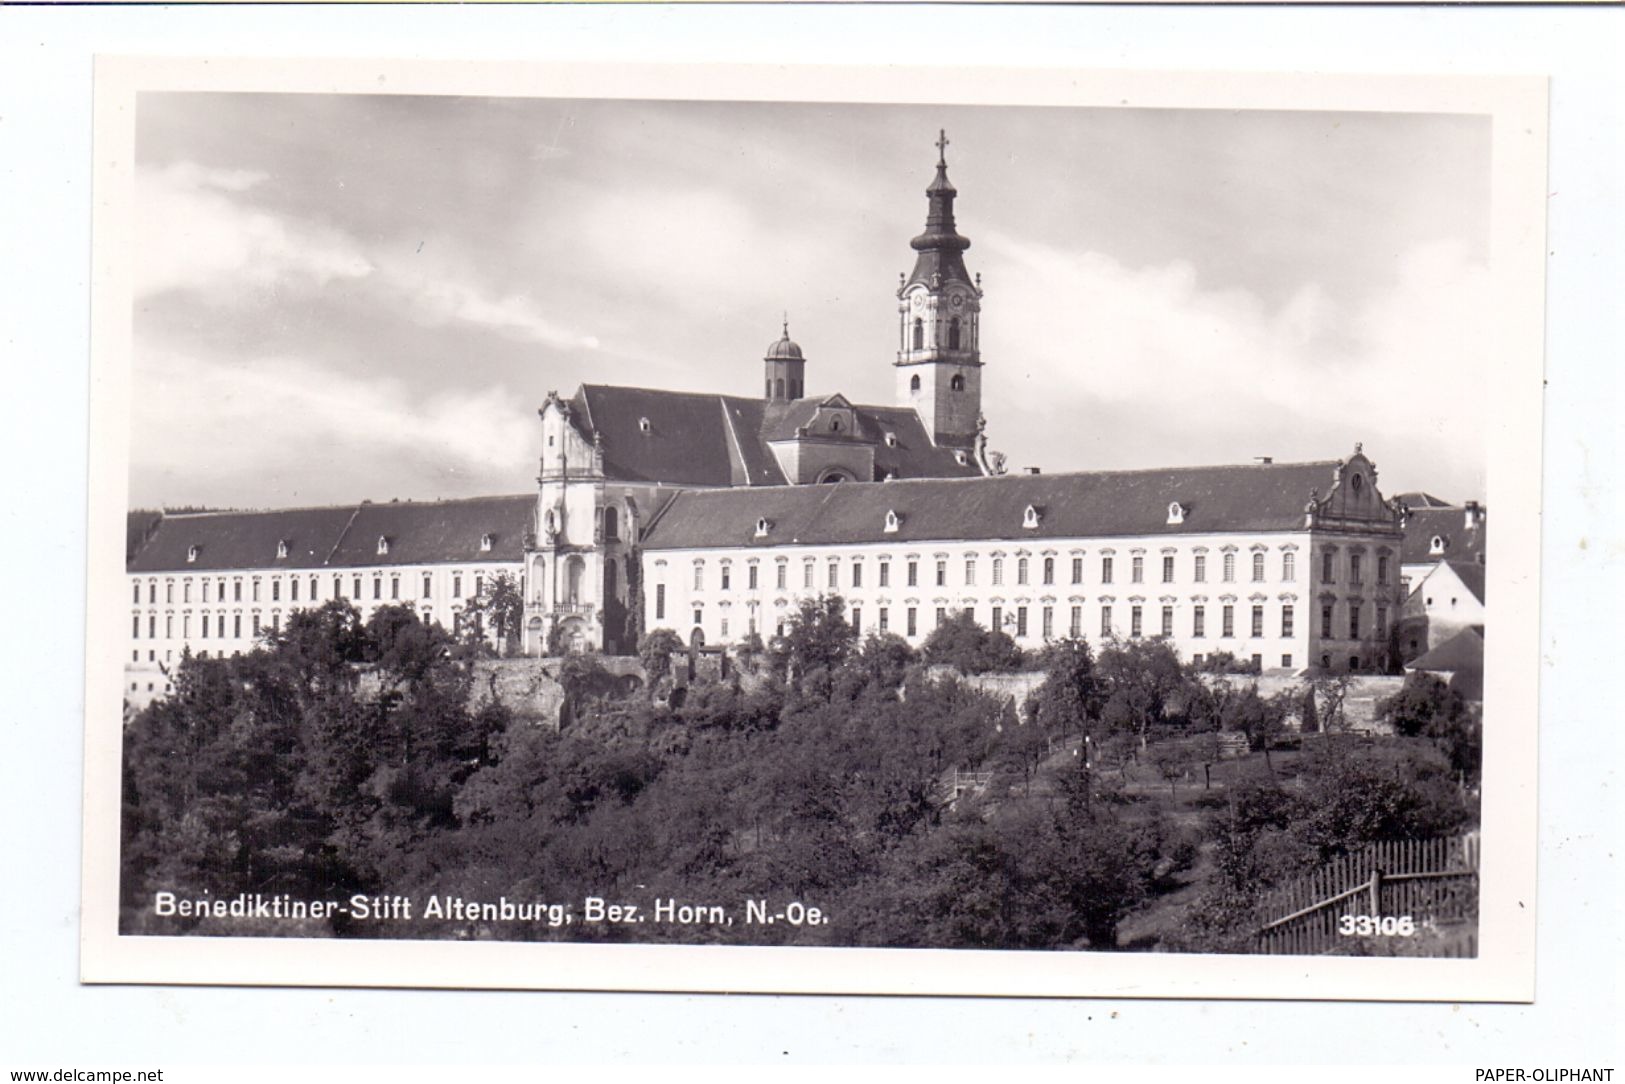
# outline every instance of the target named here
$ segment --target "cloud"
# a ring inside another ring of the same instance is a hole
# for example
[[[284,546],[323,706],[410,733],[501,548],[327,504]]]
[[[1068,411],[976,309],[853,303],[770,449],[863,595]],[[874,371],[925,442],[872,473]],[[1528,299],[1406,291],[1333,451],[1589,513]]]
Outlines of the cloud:
[[[1305,282],[1280,305],[1271,308],[1246,289],[1207,289],[1184,261],[1133,269],[1107,256],[999,236],[985,247],[1000,263],[989,271],[991,281],[1037,285],[989,298],[984,342],[990,399],[1005,399],[991,417],[1030,414],[1037,380],[1049,401],[1079,403],[1101,445],[1156,462],[1243,460],[1260,451],[1316,458],[1346,454],[1343,444],[1362,439],[1377,456],[1450,475],[1447,482],[1469,487],[1482,469],[1485,428],[1479,361],[1488,353],[1487,269],[1452,241],[1416,245],[1392,261],[1392,277],[1360,298],[1337,298],[1316,282]],[[1050,417],[1008,440],[1035,462],[1122,466],[1130,463],[1078,462],[1077,418]],[[1178,439],[1175,451],[1147,452],[1144,435]],[[992,365],[1016,377],[1002,384]]]
[[[311,223],[300,223],[238,199],[265,182],[266,174],[246,170],[211,170],[186,161],[160,169],[138,168],[135,181],[137,220],[136,296],[140,297],[180,289],[208,292],[277,285],[300,278],[319,286],[338,278],[363,278],[374,269],[352,239],[339,231]]]
[[[534,419],[523,397],[498,384],[417,398],[404,383],[388,379],[358,379],[293,358],[264,357],[231,367],[176,351],[147,351],[138,360],[142,373],[133,401],[132,488],[137,501],[198,500],[240,504],[250,491],[258,502],[277,504],[514,490],[522,487],[535,449]]]
[[[533,299],[516,293],[498,298],[489,297],[471,283],[447,274],[421,274],[398,265],[389,265],[386,280],[410,299],[413,317],[431,326],[459,323],[492,329],[512,337],[564,349],[597,350],[600,346],[599,338],[559,326]]]

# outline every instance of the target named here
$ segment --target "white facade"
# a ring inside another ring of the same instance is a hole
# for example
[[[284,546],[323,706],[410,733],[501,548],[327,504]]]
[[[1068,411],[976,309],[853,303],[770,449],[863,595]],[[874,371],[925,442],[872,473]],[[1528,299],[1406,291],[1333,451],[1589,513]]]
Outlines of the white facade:
[[[968,609],[983,627],[1000,627],[1025,649],[1073,635],[1091,640],[1166,638],[1187,661],[1222,650],[1267,668],[1367,669],[1378,664],[1400,601],[1396,549],[1384,538],[1325,537],[1305,531],[1292,533],[986,541],[944,540],[933,542],[653,550],[643,553],[647,628],[665,627],[708,644],[736,644],[753,632],[771,640],[803,600],[838,593],[859,632],[888,631],[918,647],[947,615]]]

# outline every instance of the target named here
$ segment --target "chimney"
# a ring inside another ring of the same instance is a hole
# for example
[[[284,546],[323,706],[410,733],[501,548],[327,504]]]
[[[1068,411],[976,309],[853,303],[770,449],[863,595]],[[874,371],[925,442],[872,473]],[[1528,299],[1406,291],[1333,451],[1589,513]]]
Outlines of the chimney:
[[[1041,468],[1034,466],[1025,467],[1025,472],[1029,475],[1041,475]]]
[[[1465,514],[1464,528],[1470,531],[1475,530],[1482,524],[1484,517],[1483,510],[1477,501],[1467,501],[1464,506]]]

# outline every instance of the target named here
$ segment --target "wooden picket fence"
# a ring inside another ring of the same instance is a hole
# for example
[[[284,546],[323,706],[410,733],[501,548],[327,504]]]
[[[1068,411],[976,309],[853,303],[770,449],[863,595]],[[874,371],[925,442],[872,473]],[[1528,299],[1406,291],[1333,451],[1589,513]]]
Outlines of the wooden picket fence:
[[[1265,922],[1254,937],[1253,951],[1265,954],[1329,954],[1349,951],[1357,940],[1344,931],[1344,916],[1398,919],[1408,916],[1418,932],[1436,938],[1428,955],[1467,956],[1475,955],[1479,854],[1479,836],[1475,833],[1464,836],[1426,840],[1382,842],[1336,860],[1265,895],[1259,914],[1279,916]]]

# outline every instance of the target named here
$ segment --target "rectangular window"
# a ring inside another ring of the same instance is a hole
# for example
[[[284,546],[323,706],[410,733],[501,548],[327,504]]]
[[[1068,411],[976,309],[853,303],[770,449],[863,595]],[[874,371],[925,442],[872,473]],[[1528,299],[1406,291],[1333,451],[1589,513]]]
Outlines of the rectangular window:
[[[946,586],[946,573],[947,561],[939,559],[935,563],[935,586],[942,587]]]
[[[262,628],[260,616],[257,612],[252,615],[252,633],[256,638],[260,635]]]
[[[290,578],[290,601],[299,601],[299,592],[300,584],[298,578]]]
[[[911,560],[907,562],[906,575],[906,582],[907,586],[913,587],[918,585],[918,561]]]
[[[1282,577],[1284,582],[1291,582],[1295,580],[1295,554],[1291,552],[1283,553],[1282,562]]]
[[[1109,556],[1103,556],[1101,567],[1101,583],[1105,584],[1109,584],[1113,582],[1113,557]]]
[[[1069,635],[1074,638],[1082,636],[1082,605],[1073,605],[1070,609]]]
[[[1139,583],[1143,582],[1144,576],[1144,560],[1143,556],[1133,556],[1131,563],[1131,582],[1135,583]]]
[[[191,635],[190,628],[190,615],[188,614],[183,615],[183,638],[189,639]]]
[[[1003,558],[995,557],[992,561],[991,583],[995,586],[1002,585],[1003,581]]]
[[[1333,638],[1333,607],[1330,603],[1322,606],[1321,617],[1321,636],[1324,640]]]
[[[453,598],[462,598],[462,579],[461,574],[453,574]],[[696,586],[698,586],[699,574],[697,570],[696,577]]]
[[[1103,605],[1101,609],[1100,635],[1103,639],[1112,636],[1112,607],[1109,605]]]
[[[1260,654],[1254,654],[1252,657],[1252,664],[1261,671],[1263,664],[1263,656]]]
[[[279,601],[281,593],[280,588],[281,586],[280,579],[273,579],[271,582],[271,600],[274,602]]]
[[[261,599],[261,582],[257,577],[252,581],[251,588],[251,597],[252,601],[258,603]]]
[[[657,620],[664,620],[666,611],[666,586],[664,583],[656,584],[655,593],[655,616]]]
[[[964,583],[968,586],[974,586],[976,583],[976,560],[973,558],[967,558],[965,562],[964,573]]]
[[[937,607],[935,610],[935,627],[939,627],[946,621],[946,609],[943,607]]]
[[[781,562],[776,565],[776,588],[780,590],[787,590],[787,571],[788,567],[787,563]]]
[[[1054,607],[1046,605],[1042,610],[1042,637],[1047,640],[1054,638]]]
[[[1023,557],[1018,559],[1017,573],[1017,583],[1020,585],[1027,585],[1029,581],[1029,562],[1027,558]]]
[[[804,563],[804,568],[803,585],[804,589],[810,590],[814,588],[815,572],[815,567],[813,562],[809,561]]]
[[[906,636],[913,637],[917,635],[917,609],[909,606],[906,610]]]
[[[422,586],[421,597],[428,600],[432,594],[432,578],[430,574],[425,573],[422,578]]]
[[[132,638],[140,638],[140,615],[138,614],[133,616],[132,633]]]
[[[1224,553],[1222,560],[1222,580],[1225,582],[1233,582],[1235,579],[1235,553]]]
[[[274,613],[272,616],[272,629],[273,633],[280,633],[280,613]]]
[[[878,608],[877,615],[877,626],[879,632],[884,633],[889,630],[889,607],[882,606]]]
[[[758,566],[754,565],[750,565],[747,569],[747,586],[749,590],[756,590],[759,586],[759,573]]]
[[[476,598],[484,596],[484,579],[482,575],[476,575],[474,581],[474,594]],[[478,622],[478,617],[475,618]]]
[[[722,639],[726,639],[729,634],[729,619],[726,617],[721,617],[719,623],[719,634]]]
[[[1260,605],[1253,605],[1251,611],[1251,636],[1257,638],[1264,636],[1264,607]]]
[[[1360,638],[1361,633],[1360,629],[1361,607],[1360,602],[1351,602],[1349,606],[1349,639],[1356,640]]]
[[[1334,552],[1330,550],[1325,550],[1322,555],[1322,581],[1325,583],[1331,583],[1335,582],[1334,578],[1335,564],[1335,556]]]
[[[1290,639],[1294,634],[1294,608],[1291,604],[1287,604],[1282,607],[1281,624],[1281,637]]]
[[[994,606],[991,611],[992,615],[990,628],[994,631],[1002,631],[1003,617],[1003,611],[1001,606]]]
[[[1196,605],[1193,609],[1193,629],[1192,634],[1194,638],[1201,638],[1205,637],[1205,606],[1201,605]]]
[[[1165,637],[1170,637],[1174,635],[1174,608],[1170,605],[1166,605],[1161,608],[1161,635]]]
[[[1206,556],[1199,554],[1194,557],[1193,568],[1193,576],[1194,582],[1201,583],[1206,582]]]
[[[1162,583],[1172,583],[1174,580],[1174,572],[1175,558],[1171,555],[1164,555],[1162,559]]]
[[[133,586],[134,587],[133,598],[133,604],[139,605],[141,596],[139,583],[135,583]]]
[[[183,584],[183,603],[189,604],[192,601],[191,596],[191,582],[188,578]]]
[[[242,601],[242,582],[239,580],[233,580],[233,601],[238,602]]]
[[[1071,582],[1074,584],[1081,584],[1083,580],[1083,557],[1075,557],[1072,559]]]
[[[233,614],[233,637],[240,638],[242,634],[241,629],[241,614]]]
[[[1017,609],[1017,627],[1016,636],[1025,638],[1028,634],[1028,607],[1024,605],[1020,605]]]
[[[1265,556],[1263,552],[1255,552],[1252,556],[1252,578],[1253,582],[1263,582],[1265,578]]]
[[[827,588],[832,591],[838,589],[839,571],[839,566],[837,561],[830,561],[827,566]]]
[[[399,576],[391,576],[391,600],[397,600],[400,598],[400,580]]]
[[[863,585],[863,571],[864,567],[860,561],[854,560],[851,566],[851,583],[853,588],[861,588]]]
[[[1291,668],[1293,664],[1293,657],[1290,653],[1281,655],[1281,666],[1284,668]]]
[[[210,581],[204,580],[201,583],[202,594],[201,599],[203,603],[207,603],[211,601],[210,596]]]
[[[1374,633],[1378,638],[1386,639],[1387,633],[1387,607],[1379,605],[1376,609],[1376,615]]]
[[[700,626],[702,623],[703,612],[701,608],[697,607],[693,610],[693,625]]]
[[[1350,583],[1356,585],[1362,583],[1362,555],[1358,553],[1352,553],[1350,556]]]
[[[851,611],[851,626],[854,636],[861,635],[862,625],[862,617],[861,608],[854,606]]]
[[[1222,608],[1222,626],[1221,635],[1224,637],[1234,637],[1234,606],[1231,604],[1225,604]]]
[[[720,589],[725,591],[731,589],[731,567],[727,564],[720,565]]]
[[[373,580],[373,586],[372,599],[379,600],[382,596],[382,578],[376,575]],[[275,591],[273,588],[273,602],[275,599]]]
[[[209,622],[208,615],[204,614],[201,618],[201,638],[209,638]]]
[[[1130,634],[1131,638],[1139,638],[1142,634],[1142,606],[1134,604],[1131,608],[1131,629]]]
[[[1389,558],[1385,555],[1379,555],[1377,563],[1377,582],[1385,586],[1389,581]]]
[[[1043,560],[1043,583],[1046,585],[1052,585],[1055,581],[1055,561],[1053,557],[1045,557]]]
[[[358,575],[353,578],[353,586],[352,599],[358,600],[362,598],[363,592],[363,578]],[[257,593],[255,599],[257,602]]]
[[[889,587],[889,572],[890,566],[889,561],[880,561],[878,567],[878,587]]]
[[[317,601],[319,594],[319,580],[317,576],[313,574],[310,578],[309,584],[310,584],[309,596],[311,601]]]

